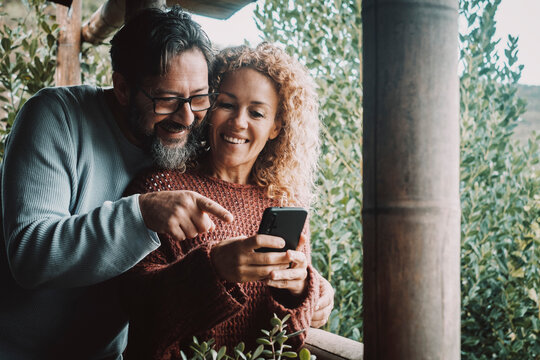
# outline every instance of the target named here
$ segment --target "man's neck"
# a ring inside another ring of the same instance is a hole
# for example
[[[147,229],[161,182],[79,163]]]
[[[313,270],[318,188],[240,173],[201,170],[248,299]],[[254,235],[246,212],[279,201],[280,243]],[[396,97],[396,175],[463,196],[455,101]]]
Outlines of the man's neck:
[[[138,147],[142,147],[141,141],[136,138],[131,130],[128,119],[127,109],[119,103],[117,99],[113,89],[104,89],[105,99],[107,105],[111,111],[116,122],[122,133],[126,138],[130,142]]]

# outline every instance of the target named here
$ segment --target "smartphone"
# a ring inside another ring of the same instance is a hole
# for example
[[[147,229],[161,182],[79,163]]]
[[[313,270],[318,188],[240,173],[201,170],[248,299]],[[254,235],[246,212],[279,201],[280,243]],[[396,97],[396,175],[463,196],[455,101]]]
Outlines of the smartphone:
[[[307,216],[307,210],[299,207],[270,207],[265,209],[259,228],[258,234],[264,234],[276,236],[283,238],[287,244],[282,248],[261,248],[254,250],[258,252],[284,252],[289,249],[296,250]]]

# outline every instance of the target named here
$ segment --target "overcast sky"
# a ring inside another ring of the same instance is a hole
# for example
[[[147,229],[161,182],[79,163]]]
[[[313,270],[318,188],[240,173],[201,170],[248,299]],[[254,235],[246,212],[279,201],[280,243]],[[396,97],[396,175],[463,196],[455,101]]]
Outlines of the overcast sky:
[[[496,16],[497,26],[496,37],[501,38],[501,45],[506,44],[507,35],[519,36],[518,47],[518,62],[525,65],[520,83],[532,85],[540,85],[540,0],[502,0]],[[199,16],[195,16],[196,20],[200,22],[209,35],[212,41],[221,47],[242,44],[246,38],[251,44],[257,44],[260,40],[260,35],[252,18],[256,3],[251,3],[225,21],[212,19]]]

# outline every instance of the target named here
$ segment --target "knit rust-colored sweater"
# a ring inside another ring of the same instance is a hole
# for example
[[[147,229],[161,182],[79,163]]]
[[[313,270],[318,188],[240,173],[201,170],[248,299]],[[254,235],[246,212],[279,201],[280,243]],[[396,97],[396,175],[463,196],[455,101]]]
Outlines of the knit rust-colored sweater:
[[[244,235],[249,236],[256,234],[264,209],[270,206],[278,206],[277,200],[268,199],[263,188],[252,185],[240,185],[193,173],[182,173],[172,170],[155,170],[136,179],[128,188],[126,193],[142,193],[171,190],[192,190],[214,200],[234,214],[234,223],[225,223],[215,218],[216,230],[179,243],[167,235],[160,235],[161,246],[121,278],[122,298],[130,319],[128,343],[124,359],[180,359],[180,349],[189,354],[189,345],[195,335],[199,340],[216,339],[216,349],[224,345],[231,351],[242,340],[248,350],[257,347],[255,340],[263,335],[260,329],[271,329],[270,320],[275,312],[280,318],[287,314],[291,315],[287,329],[288,333],[308,328],[319,296],[319,276],[309,265],[306,290],[300,297],[294,297],[285,291],[269,287],[261,282],[234,283],[222,280],[217,276],[210,260],[209,252],[212,245],[223,240]],[[297,349],[303,344],[305,333],[286,342]],[[309,239],[301,250],[310,258]]]

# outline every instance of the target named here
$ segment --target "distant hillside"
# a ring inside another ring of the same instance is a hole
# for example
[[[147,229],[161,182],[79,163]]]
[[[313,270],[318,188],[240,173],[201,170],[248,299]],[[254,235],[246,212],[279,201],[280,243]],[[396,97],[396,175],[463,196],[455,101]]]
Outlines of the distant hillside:
[[[540,86],[518,85],[518,96],[526,100],[527,102],[527,111],[522,115],[523,120],[517,127],[515,130],[515,137],[523,141],[526,141],[533,130],[540,134]]]

